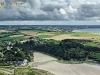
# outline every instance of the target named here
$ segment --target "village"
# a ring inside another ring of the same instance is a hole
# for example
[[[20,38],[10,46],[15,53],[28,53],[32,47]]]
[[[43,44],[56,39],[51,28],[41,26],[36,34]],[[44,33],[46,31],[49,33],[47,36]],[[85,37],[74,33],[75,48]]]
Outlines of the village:
[[[28,56],[28,57],[27,56],[25,52],[17,47],[12,46],[15,44],[10,41],[5,41],[5,45],[3,49],[1,50],[0,51],[0,62],[1,60],[0,65],[4,66],[2,65],[7,65],[5,66],[9,65],[22,66],[28,65],[26,64],[29,62],[28,59],[25,58],[32,57],[30,55],[29,53]]]

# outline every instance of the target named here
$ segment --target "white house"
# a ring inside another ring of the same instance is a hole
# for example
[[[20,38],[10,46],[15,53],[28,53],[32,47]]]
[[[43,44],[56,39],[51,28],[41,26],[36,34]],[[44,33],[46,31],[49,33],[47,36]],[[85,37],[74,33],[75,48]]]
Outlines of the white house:
[[[27,63],[28,62],[27,59],[22,60],[24,61],[17,61],[17,65],[20,66],[25,66]]]
[[[7,46],[7,50],[10,50],[10,48],[11,47]]]

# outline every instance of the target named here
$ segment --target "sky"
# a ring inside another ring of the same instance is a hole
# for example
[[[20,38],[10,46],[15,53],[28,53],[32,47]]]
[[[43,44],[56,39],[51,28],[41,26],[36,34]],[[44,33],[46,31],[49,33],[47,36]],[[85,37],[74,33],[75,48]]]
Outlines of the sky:
[[[2,8],[0,8],[0,25],[5,24],[24,24],[22,25],[28,24],[32,25],[33,23],[33,25],[38,24],[36,25],[40,24],[42,25],[45,24],[43,25],[49,24],[53,25],[54,24],[65,25],[67,24],[72,25],[74,24],[83,25],[87,24],[92,25],[100,25],[100,0],[0,0],[1,3],[5,3],[5,5],[2,6]],[[19,6],[15,6],[15,5],[10,6],[6,5],[7,3],[11,3],[12,2],[24,2],[24,4]]]

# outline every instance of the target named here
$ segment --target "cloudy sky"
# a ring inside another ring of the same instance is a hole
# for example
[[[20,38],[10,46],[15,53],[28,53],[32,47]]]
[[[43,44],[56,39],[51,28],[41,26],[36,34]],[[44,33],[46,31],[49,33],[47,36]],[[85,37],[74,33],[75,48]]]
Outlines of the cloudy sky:
[[[19,6],[9,6],[5,5],[1,8],[0,9],[0,24],[7,24],[5,23],[11,24],[12,22],[12,24],[16,23],[20,21],[21,24],[26,24],[28,23],[33,24],[31,23],[36,24],[49,24],[47,23],[56,24],[79,24],[77,23],[86,24],[98,24],[96,25],[100,24],[100,0],[0,0],[1,3],[19,2],[23,2],[26,4]]]

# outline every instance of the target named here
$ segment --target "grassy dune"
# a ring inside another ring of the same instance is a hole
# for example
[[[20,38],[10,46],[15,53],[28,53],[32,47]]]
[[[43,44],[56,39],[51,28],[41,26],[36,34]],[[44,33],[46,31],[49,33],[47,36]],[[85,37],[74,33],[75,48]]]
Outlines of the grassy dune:
[[[23,67],[14,69],[8,68],[10,69],[3,67],[5,68],[0,68],[0,75],[54,75],[46,71],[37,69],[29,68],[25,68]],[[14,73],[13,74],[13,72],[14,72]]]
[[[1,75],[5,75],[7,74],[1,73],[0,74]]]

